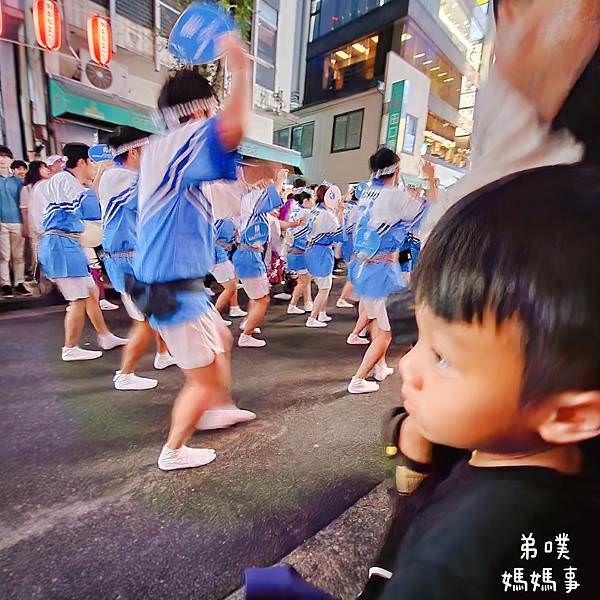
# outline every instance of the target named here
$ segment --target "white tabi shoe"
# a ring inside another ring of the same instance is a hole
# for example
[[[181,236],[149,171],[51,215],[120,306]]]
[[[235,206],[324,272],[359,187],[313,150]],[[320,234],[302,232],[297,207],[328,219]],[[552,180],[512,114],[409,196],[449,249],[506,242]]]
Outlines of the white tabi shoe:
[[[352,345],[366,345],[371,344],[369,340],[363,337],[359,337],[358,335],[351,333],[348,337],[346,341],[347,344]]]
[[[206,465],[215,460],[216,456],[216,452],[212,449],[193,448],[185,446],[175,450],[169,448],[165,445],[162,450],[158,460],[158,468],[164,471],[180,469],[193,468]]]
[[[311,328],[320,328],[327,327],[327,323],[326,322],[322,322],[312,317],[309,317],[306,322],[306,327]]]
[[[174,365],[176,365],[176,361],[174,357],[169,354],[164,354],[156,353],[154,359],[153,365],[156,370],[162,370]]]
[[[340,298],[336,303],[336,307],[339,308],[354,308],[354,305],[342,298]]]
[[[379,386],[377,383],[353,377],[348,387],[348,392],[352,394],[357,394],[370,393],[375,392],[379,390]]]
[[[374,376],[377,381],[382,382],[389,376],[394,373],[394,369],[390,367],[386,366],[381,366],[376,364],[374,368]]]
[[[76,346],[74,347],[63,347],[62,350],[62,357],[61,355],[63,361],[80,361],[91,360],[99,358],[103,355],[101,351],[96,351],[86,350]]]
[[[121,338],[111,333],[102,336],[98,335],[97,339],[98,341],[98,345],[104,350],[109,350],[113,349],[117,347],[126,345],[130,341],[125,338]]]
[[[201,417],[195,425],[196,429],[202,431],[222,429],[230,427],[236,424],[252,421],[256,419],[256,414],[250,411],[240,409],[233,407],[231,408],[211,409],[204,411]]]
[[[233,318],[246,317],[248,313],[240,308],[239,306],[235,306],[230,308],[229,313],[229,317]]]
[[[153,389],[158,386],[158,380],[136,376],[134,373],[124,374],[117,370],[113,379],[115,389],[122,391],[133,391]]]
[[[306,314],[304,310],[294,305],[290,304],[287,309],[287,314],[294,315],[301,315]]]
[[[102,311],[111,311],[120,309],[119,305],[112,303],[105,299],[103,299],[99,301],[99,305]]]
[[[241,332],[238,342],[238,347],[247,348],[258,348],[266,346],[266,341],[254,338],[250,335],[247,335]]]

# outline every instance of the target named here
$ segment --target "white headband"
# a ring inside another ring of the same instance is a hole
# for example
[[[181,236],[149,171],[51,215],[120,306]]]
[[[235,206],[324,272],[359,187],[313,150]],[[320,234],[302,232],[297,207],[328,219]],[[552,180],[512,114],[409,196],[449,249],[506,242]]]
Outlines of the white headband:
[[[200,111],[211,114],[217,111],[219,107],[218,101],[214,97],[203,99],[198,99],[168,107],[160,108],[155,111],[153,115],[153,121],[157,127],[162,128],[172,129],[179,126],[182,118],[188,117]]]
[[[123,144],[113,149],[115,156],[118,156],[126,152],[131,149],[140,147],[145,146],[149,144],[149,137],[144,137],[146,138],[141,138],[137,140]]]
[[[395,172],[397,167],[397,163],[385,168],[377,170],[378,171],[373,172],[372,177],[376,179],[377,179],[383,176],[391,175]]]

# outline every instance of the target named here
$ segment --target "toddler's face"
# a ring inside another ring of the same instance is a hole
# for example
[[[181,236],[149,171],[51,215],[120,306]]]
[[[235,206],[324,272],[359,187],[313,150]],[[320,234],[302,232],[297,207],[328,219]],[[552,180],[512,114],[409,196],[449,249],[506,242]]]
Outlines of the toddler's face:
[[[403,379],[402,393],[406,410],[412,415],[423,435],[432,442],[462,448],[501,452],[510,448],[514,452],[514,442],[531,436],[519,405],[524,365],[522,346],[522,327],[515,317],[498,327],[492,314],[486,314],[483,323],[448,322],[436,316],[427,306],[419,305],[416,312],[419,334],[418,344],[401,360],[400,369]]]

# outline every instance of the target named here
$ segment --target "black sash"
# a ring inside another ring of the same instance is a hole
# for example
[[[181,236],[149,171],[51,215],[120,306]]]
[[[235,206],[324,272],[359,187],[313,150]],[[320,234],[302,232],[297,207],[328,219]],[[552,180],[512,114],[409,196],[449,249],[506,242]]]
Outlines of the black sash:
[[[138,281],[135,277],[130,274],[125,274],[125,285],[127,293],[131,296],[138,309],[147,317],[155,317],[161,319],[166,318],[175,312],[179,307],[179,303],[176,298],[176,292],[181,291],[205,291],[205,286],[202,279],[191,279],[160,283],[148,284]]]

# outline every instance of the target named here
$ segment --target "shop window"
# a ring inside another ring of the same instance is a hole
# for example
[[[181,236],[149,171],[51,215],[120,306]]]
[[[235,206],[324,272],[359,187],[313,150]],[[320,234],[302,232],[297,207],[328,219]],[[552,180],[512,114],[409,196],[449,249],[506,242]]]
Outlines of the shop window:
[[[301,153],[302,158],[311,158],[313,153],[314,129],[314,122],[312,122],[292,127],[291,144],[291,148]]]
[[[417,117],[407,114],[406,119],[405,130],[402,151],[404,153],[410,154],[414,154],[418,121]]]
[[[337,49],[324,57],[322,90],[340,90],[346,87],[351,87],[358,82],[372,80],[375,75],[375,65],[379,35],[371,35],[371,36],[358,40],[344,47]]]
[[[427,75],[431,82],[431,91],[438,95],[441,99],[449,104],[458,111],[460,105],[462,74],[450,61],[427,37],[412,21],[408,20],[403,29],[401,37],[401,56],[408,62]]]
[[[361,145],[362,128],[364,113],[364,109],[358,110],[334,116],[334,122],[331,149],[332,153],[359,149]]]
[[[274,132],[273,141],[274,144],[280,146],[288,148],[290,147],[290,131],[289,127],[284,129],[280,130]]]

